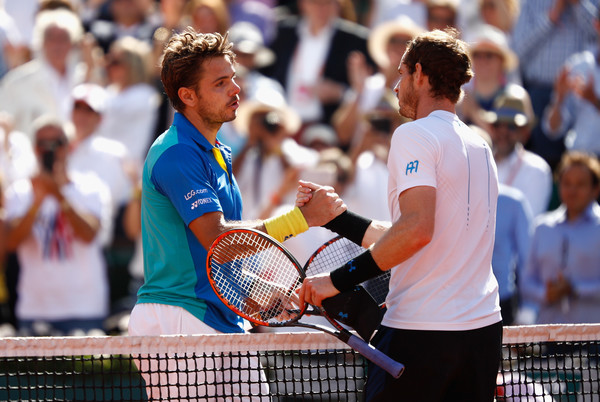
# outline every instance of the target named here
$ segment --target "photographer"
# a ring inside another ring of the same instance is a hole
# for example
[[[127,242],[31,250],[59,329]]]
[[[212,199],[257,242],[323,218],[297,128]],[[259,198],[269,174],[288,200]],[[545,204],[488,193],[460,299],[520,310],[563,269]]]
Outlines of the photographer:
[[[67,170],[68,139],[61,122],[52,117],[42,116],[34,122],[34,144],[39,170],[32,178],[17,181],[8,188],[6,194],[6,245],[8,251],[16,251],[20,266],[16,312],[20,332],[25,335],[68,335],[78,331],[88,331],[103,328],[103,321],[108,311],[108,288],[104,261],[98,236],[103,214],[109,211],[110,193],[96,176],[79,174]]]
[[[246,142],[240,153],[233,161],[233,171],[239,184],[244,202],[243,219],[263,219],[270,216],[273,210],[282,203],[293,204],[298,179],[302,170],[315,165],[318,159],[318,152],[298,144],[292,137],[300,129],[300,119],[298,114],[287,105],[282,95],[272,90],[258,91],[257,97],[240,102],[238,116],[234,123],[238,131],[246,136]]]

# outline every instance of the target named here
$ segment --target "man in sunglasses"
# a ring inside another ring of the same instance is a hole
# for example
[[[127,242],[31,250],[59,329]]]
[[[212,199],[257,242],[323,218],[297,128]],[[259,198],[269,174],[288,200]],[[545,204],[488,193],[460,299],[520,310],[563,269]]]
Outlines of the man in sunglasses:
[[[535,121],[529,95],[525,89],[519,85],[511,84],[505,90],[495,101],[492,110],[483,113],[483,120],[489,124],[488,130],[492,141],[492,148],[497,166],[499,182],[519,189],[528,201],[534,217],[548,209],[552,188],[552,173],[549,164],[542,158],[533,152],[526,150],[523,146],[528,140]]]
[[[104,184],[95,175],[78,173],[67,169],[68,139],[61,121],[49,116],[42,116],[33,123],[34,148],[40,170],[31,178],[17,181],[8,188],[5,201],[6,213],[6,244],[8,251],[16,251],[20,266],[16,314],[20,333],[24,335],[66,335],[101,330],[108,311],[108,286],[104,259],[98,234],[109,210],[110,193]]]

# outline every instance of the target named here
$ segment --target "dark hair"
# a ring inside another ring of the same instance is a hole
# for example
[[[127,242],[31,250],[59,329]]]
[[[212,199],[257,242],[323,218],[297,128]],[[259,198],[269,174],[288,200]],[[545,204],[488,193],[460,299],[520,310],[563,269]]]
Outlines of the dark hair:
[[[180,112],[185,106],[178,95],[178,90],[183,87],[188,88],[194,88],[197,84],[201,75],[204,62],[213,58],[224,56],[229,58],[231,62],[235,62],[235,54],[232,49],[232,43],[228,41],[228,34],[222,35],[218,33],[196,33],[193,28],[189,27],[183,32],[175,35],[170,39],[165,48],[162,59],[161,80],[166,93],[174,108]]]
[[[559,164],[556,169],[556,180],[560,182],[561,177],[567,169],[573,166],[581,166],[586,168],[589,170],[593,188],[596,187],[600,184],[600,161],[593,155],[580,151],[570,151],[563,154]]]
[[[470,81],[473,76],[473,72],[471,68],[471,61],[469,57],[467,44],[458,38],[459,32],[453,28],[449,28],[443,31],[437,30],[422,33],[409,42],[403,61],[411,74],[415,72],[417,63],[421,64],[423,73],[428,76],[432,91],[432,95],[437,98],[446,98],[455,103],[459,101],[462,94],[462,85]]]

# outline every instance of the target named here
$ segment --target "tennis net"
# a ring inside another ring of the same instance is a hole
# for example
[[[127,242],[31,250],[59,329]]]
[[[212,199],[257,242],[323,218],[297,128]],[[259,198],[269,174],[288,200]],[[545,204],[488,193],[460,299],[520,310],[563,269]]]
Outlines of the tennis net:
[[[362,391],[366,378],[366,362],[361,356],[333,337],[319,332],[181,336],[131,337],[123,336],[83,337],[0,338],[0,401],[31,400],[72,400],[76,401],[211,400],[293,401],[306,400],[329,401],[356,401],[362,399]],[[504,329],[503,359],[498,376],[497,401],[600,401],[598,365],[600,345],[600,324],[508,327]]]

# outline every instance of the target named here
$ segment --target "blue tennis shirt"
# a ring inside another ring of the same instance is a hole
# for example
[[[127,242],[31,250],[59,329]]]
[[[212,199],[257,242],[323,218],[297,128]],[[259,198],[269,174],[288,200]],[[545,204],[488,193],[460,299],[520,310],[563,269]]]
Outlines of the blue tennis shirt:
[[[242,200],[238,186],[232,174],[230,148],[217,142],[227,167],[227,172],[219,165],[212,151],[213,147],[206,139],[182,114],[176,113],[172,126],[155,141],[149,151],[144,165],[142,179],[142,233],[144,264],[144,283],[138,291],[138,303],[158,303],[182,307],[214,329],[225,333],[243,332],[243,320],[224,305],[213,291],[207,277],[206,259],[208,254],[188,226],[195,219],[208,212],[221,211],[226,220],[242,220]]]

